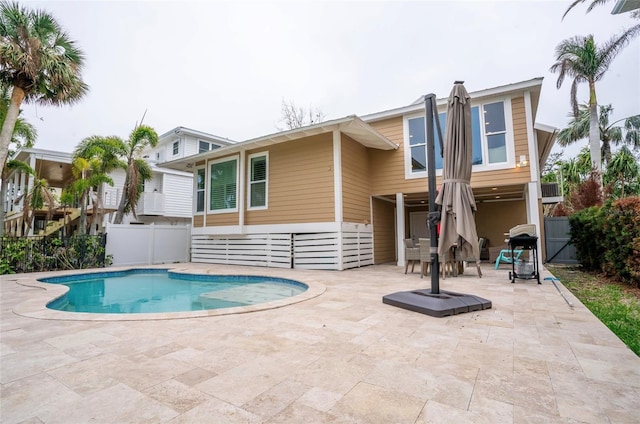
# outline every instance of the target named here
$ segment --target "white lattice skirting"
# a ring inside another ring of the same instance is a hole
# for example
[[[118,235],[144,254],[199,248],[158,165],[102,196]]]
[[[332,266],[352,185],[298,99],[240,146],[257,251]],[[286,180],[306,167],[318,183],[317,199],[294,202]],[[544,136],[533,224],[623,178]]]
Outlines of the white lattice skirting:
[[[192,262],[273,267],[307,269],[341,270],[369,265],[373,265],[373,237],[371,232],[341,232],[262,234],[236,235],[229,236],[213,235],[193,235],[191,257]]]

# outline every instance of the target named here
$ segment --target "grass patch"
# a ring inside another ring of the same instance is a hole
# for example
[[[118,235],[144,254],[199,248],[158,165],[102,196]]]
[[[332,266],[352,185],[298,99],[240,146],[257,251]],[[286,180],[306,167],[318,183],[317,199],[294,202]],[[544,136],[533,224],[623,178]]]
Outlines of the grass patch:
[[[609,281],[600,276],[590,274],[574,267],[544,264],[562,283],[571,292],[602,322],[618,336],[636,355],[640,356],[640,293],[626,286],[614,281]]]

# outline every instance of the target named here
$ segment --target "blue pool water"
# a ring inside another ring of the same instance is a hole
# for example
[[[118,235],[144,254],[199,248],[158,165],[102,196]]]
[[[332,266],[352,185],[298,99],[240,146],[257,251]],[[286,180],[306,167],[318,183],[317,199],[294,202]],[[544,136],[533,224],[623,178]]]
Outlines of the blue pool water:
[[[137,269],[133,270],[44,278],[42,282],[66,285],[70,289],[64,296],[49,303],[46,308],[64,311],[98,313],[150,313],[192,311],[225,308],[257,304],[294,296],[307,290],[308,286],[297,281],[272,277],[182,274],[161,269]]]

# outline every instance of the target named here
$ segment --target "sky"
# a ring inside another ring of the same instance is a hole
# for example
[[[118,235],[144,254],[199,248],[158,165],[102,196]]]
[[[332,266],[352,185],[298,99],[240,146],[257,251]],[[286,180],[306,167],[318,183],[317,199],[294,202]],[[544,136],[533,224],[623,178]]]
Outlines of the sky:
[[[454,81],[462,79],[470,92],[544,76],[542,91],[536,122],[560,128],[568,123],[570,78],[557,90],[557,75],[548,70],[555,61],[555,49],[560,41],[578,35],[593,34],[597,43],[603,43],[635,22],[629,15],[610,15],[615,0],[586,14],[586,5],[577,6],[564,20],[560,19],[571,1],[401,1],[385,2],[299,1],[295,2],[145,1],[21,1],[26,7],[48,10],[86,54],[83,78],[91,89],[84,99],[72,106],[50,107],[22,104],[23,116],[39,130],[36,148],[71,152],[82,139],[94,135],[126,137],[141,119],[161,134],[181,125],[239,142],[278,131],[282,100],[304,107],[320,109],[328,120],[354,114],[364,115],[407,105],[426,93],[435,93],[438,98],[448,96]],[[614,105],[613,120],[640,113],[640,37],[636,38],[613,62],[606,76],[597,84],[598,103]],[[579,102],[588,101],[588,87],[583,83],[578,90]],[[566,157],[574,156],[586,141],[564,151]]]

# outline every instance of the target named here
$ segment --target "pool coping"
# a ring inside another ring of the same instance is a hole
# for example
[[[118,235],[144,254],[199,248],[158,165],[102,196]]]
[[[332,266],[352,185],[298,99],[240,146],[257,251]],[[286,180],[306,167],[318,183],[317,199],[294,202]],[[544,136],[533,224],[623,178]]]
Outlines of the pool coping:
[[[83,321],[138,321],[200,318],[249,313],[275,309],[302,302],[318,297],[326,291],[326,286],[320,282],[311,278],[296,278],[295,280],[308,286],[307,290],[301,294],[283,299],[253,305],[218,309],[177,312],[126,314],[108,314],[60,311],[46,308],[47,304],[65,295],[70,288],[63,285],[38,281],[34,276],[14,278],[17,285],[40,289],[31,299],[20,303],[13,308],[13,312],[18,315],[32,318],[48,320]],[[38,278],[47,278],[80,274],[89,274],[126,271],[141,269],[166,269],[170,272],[195,275],[238,275],[237,269],[226,272],[212,272],[204,268],[198,269],[190,268],[172,267],[164,264],[160,266],[135,266],[78,270],[48,273],[45,277],[41,274]],[[291,280],[291,278],[278,275],[277,269],[267,268],[262,272],[243,274],[257,277],[284,278]]]

